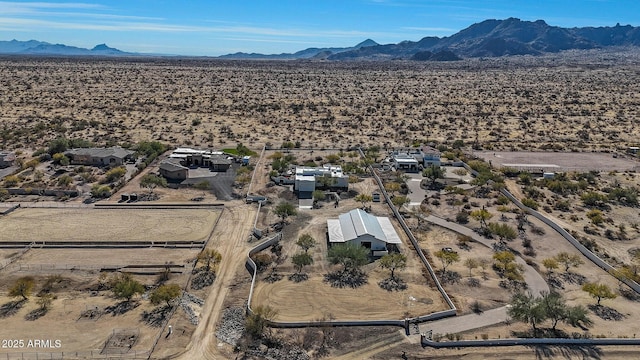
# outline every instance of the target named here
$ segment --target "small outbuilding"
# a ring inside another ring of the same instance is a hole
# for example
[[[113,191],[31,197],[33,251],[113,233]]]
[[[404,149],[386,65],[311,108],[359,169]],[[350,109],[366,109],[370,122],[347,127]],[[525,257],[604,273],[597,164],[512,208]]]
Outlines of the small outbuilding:
[[[366,212],[360,209],[355,209],[340,215],[338,219],[327,219],[329,244],[352,243],[360,245],[370,249],[372,253],[379,255],[384,255],[390,248],[395,247],[401,244],[401,240],[388,217],[377,217]]]

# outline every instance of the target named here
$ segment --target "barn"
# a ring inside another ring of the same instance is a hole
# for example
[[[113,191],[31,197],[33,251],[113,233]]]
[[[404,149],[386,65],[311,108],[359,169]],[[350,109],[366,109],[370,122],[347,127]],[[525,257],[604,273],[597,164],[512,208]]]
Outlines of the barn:
[[[365,247],[371,250],[373,255],[381,256],[388,252],[391,248],[396,248],[401,242],[400,238],[388,217],[377,217],[366,212],[360,209],[355,209],[343,214],[336,219],[327,219],[329,245],[344,243],[354,243]]]

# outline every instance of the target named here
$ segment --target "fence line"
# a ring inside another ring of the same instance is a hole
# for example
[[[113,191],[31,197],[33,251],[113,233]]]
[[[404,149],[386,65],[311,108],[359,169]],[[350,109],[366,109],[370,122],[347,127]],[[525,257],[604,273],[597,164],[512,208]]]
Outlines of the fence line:
[[[263,158],[264,154],[266,150],[266,146],[263,146],[263,150],[262,148],[261,154],[254,167],[254,170],[252,175],[251,180],[249,183],[247,191],[247,195],[251,193],[251,188],[254,181],[256,170],[257,170],[260,163]]]
[[[439,292],[440,292],[450,308],[451,316],[455,315],[457,309],[455,305],[440,283],[432,267],[422,252],[417,240],[407,225],[402,216],[392,202],[380,178],[373,168],[370,165],[369,168],[375,179],[388,205],[389,206],[413,245],[419,257],[433,279]],[[365,155],[360,147],[359,152],[363,158]]]
[[[53,352],[23,352],[7,353],[0,355],[0,360],[39,360],[52,359],[56,360],[73,359],[128,359],[132,360],[143,359],[147,359],[151,356],[149,350],[139,351],[141,350],[131,350],[127,353],[121,354],[102,354],[100,350],[95,350],[91,351],[75,351]]]
[[[611,274],[615,269],[584,246],[568,232],[553,221],[540,213],[524,205],[508,191],[502,188],[501,193],[507,197],[517,206],[528,213],[552,228],[562,236],[587,258],[596,265]],[[620,278],[619,280],[624,283],[637,293],[640,293],[640,285],[632,280],[624,278]]]
[[[505,188],[504,188],[499,191],[508,198],[519,208],[533,216],[553,229],[557,232],[593,263],[610,274],[616,269],[607,263],[592,252],[583,245],[573,236],[567,231],[556,223],[539,212],[526,206]],[[624,278],[620,278],[619,280],[624,283],[637,293],[640,294],[640,285],[632,280]],[[474,170],[467,164],[463,162],[463,165],[474,177],[478,175],[478,172]]]
[[[391,203],[388,193],[384,189],[381,180],[371,167],[369,167],[372,173],[383,193],[387,202],[391,208],[410,238],[421,259],[429,271],[440,292],[449,306],[449,310],[442,311],[412,318],[406,318],[403,320],[363,320],[341,321],[314,321],[288,322],[268,321],[268,326],[276,328],[289,328],[337,326],[394,326],[403,327],[408,335],[410,331],[409,325],[412,323],[431,321],[456,315],[456,308],[452,301],[442,287],[432,268],[420,250],[417,241],[395,207]],[[252,278],[249,294],[245,311],[249,314],[253,313],[251,306],[254,288],[257,277],[257,266],[250,256],[267,248],[282,239],[282,232],[279,232],[266,239],[248,251],[245,266]],[[256,222],[261,208],[259,203],[258,212],[256,216]],[[360,149],[359,149],[361,156],[365,156]]]
[[[28,245],[22,249],[16,254],[10,258],[2,262],[4,263],[0,265],[0,270],[2,270],[6,268],[18,260],[29,250],[33,247],[34,243],[35,242],[33,242]]]
[[[440,342],[429,340],[422,333],[421,338],[421,347],[443,348],[478,347],[529,346],[533,345],[544,346],[544,345],[551,346],[577,346],[617,345],[636,346],[640,345],[640,339],[625,339],[607,338],[585,339],[549,338],[524,338],[485,340],[471,340]]]
[[[173,308],[170,313],[165,319],[165,321],[161,329],[158,333],[151,347],[148,351],[148,355],[145,359],[150,359],[162,335],[165,331],[171,319],[174,315],[177,310],[180,306],[178,303]],[[209,235],[206,240],[202,249],[206,249],[206,248],[210,241],[224,213],[225,209],[223,206],[222,210],[217,218],[215,223]],[[188,287],[194,274],[197,264],[197,260],[194,261],[192,269],[189,273],[187,280],[183,288],[182,296],[188,292]]]

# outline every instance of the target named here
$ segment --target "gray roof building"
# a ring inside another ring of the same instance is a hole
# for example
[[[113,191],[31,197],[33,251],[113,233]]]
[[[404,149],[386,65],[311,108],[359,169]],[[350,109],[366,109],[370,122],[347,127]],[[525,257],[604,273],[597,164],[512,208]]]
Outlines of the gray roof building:
[[[134,153],[133,151],[127,150],[120,147],[112,147],[108,148],[79,148],[67,150],[65,154],[70,160],[71,164],[95,165],[99,166],[110,165],[114,165],[116,166],[124,164],[125,160],[131,157]]]
[[[329,240],[330,244],[339,243],[353,242],[375,250],[385,250],[387,244],[401,244],[401,240],[388,217],[377,217],[366,212],[360,209],[355,209],[340,215],[338,219],[328,219],[327,221]]]

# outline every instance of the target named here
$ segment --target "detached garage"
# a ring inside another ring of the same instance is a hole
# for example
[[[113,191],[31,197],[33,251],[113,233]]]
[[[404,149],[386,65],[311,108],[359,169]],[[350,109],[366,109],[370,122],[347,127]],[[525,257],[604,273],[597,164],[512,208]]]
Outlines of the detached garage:
[[[360,209],[354,209],[345,214],[341,214],[338,219],[327,219],[329,245],[348,242],[357,244],[368,248],[373,252],[374,256],[380,256],[386,254],[389,249],[393,247],[397,247],[402,242],[388,217],[377,217],[367,213]]]

